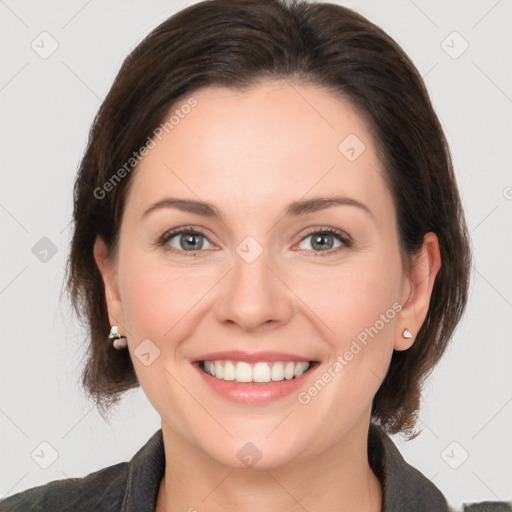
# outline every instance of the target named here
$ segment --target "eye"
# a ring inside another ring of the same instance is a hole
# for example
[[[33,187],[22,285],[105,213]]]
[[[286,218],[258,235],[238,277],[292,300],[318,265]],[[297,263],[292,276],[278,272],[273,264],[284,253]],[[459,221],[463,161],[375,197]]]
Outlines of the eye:
[[[202,230],[186,226],[169,231],[163,234],[158,241],[157,244],[172,252],[178,252],[188,256],[194,256],[206,247],[204,241],[212,246],[205,234]],[[310,244],[316,256],[325,256],[337,253],[344,247],[349,247],[353,244],[350,237],[341,231],[334,228],[325,227],[315,230],[302,238],[300,243],[304,243],[307,239],[311,238]],[[334,246],[337,239],[338,245]]]
[[[342,232],[334,228],[321,228],[310,233],[301,239],[301,243],[311,238],[310,244],[313,249],[313,252],[318,253],[327,253],[325,254],[315,254],[315,256],[322,256],[331,255],[337,253],[344,247],[350,247],[352,243],[350,237]],[[334,247],[336,239],[339,243],[339,246]]]
[[[204,239],[210,244],[206,237],[205,233],[198,229],[187,227],[180,228],[166,232],[159,240],[158,245],[163,246],[166,250],[182,252],[183,253],[192,253],[186,255],[195,256],[197,252],[204,248]]]

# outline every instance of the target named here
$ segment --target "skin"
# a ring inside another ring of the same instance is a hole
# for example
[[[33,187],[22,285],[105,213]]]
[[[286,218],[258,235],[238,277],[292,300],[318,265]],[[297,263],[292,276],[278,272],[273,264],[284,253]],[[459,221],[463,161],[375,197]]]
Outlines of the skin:
[[[110,320],[128,340],[128,346],[140,384],[161,418],[167,465],[158,496],[157,510],[260,511],[381,511],[382,489],[368,462],[367,440],[372,400],[386,374],[393,350],[407,350],[415,341],[400,334],[406,328],[415,335],[423,323],[440,261],[437,237],[429,232],[411,274],[406,273],[400,256],[394,203],[383,178],[384,170],[364,120],[351,105],[319,87],[281,80],[261,83],[243,92],[215,86],[194,92],[198,105],[144,157],[131,179],[117,253],[109,260],[102,239],[98,238],[93,251],[104,280]],[[236,349],[249,351],[280,350],[318,360],[317,377],[327,370],[365,328],[371,326],[397,302],[403,307],[307,405],[300,404],[295,393],[268,405],[232,404],[209,389],[190,361],[207,352]],[[282,216],[289,202],[318,196],[342,196],[361,201],[370,211],[344,204],[294,217]],[[223,212],[223,221],[171,208],[161,208],[143,218],[146,208],[167,196],[207,201]],[[193,257],[179,234],[166,243],[175,253],[156,242],[168,230],[187,225],[204,230],[206,236],[197,239]],[[337,147],[351,133],[365,143],[365,151],[354,161],[349,161]],[[264,249],[261,255],[250,264],[238,255],[235,248],[249,235]],[[311,233],[331,226],[351,236],[353,244],[346,246],[334,235],[326,234],[327,249],[318,248]],[[132,352],[148,337],[161,353],[149,366],[144,365]],[[254,467],[246,468],[236,453],[249,441],[263,454]]]

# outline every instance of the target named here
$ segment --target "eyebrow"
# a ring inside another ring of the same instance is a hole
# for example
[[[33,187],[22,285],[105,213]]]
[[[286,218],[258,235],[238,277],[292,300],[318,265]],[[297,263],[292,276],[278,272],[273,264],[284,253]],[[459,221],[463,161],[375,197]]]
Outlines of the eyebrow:
[[[284,217],[293,217],[307,214],[326,209],[335,206],[351,206],[356,207],[366,212],[373,218],[373,214],[367,206],[359,201],[348,197],[315,197],[311,199],[295,201],[286,206]],[[144,212],[142,216],[144,218],[154,211],[165,208],[174,208],[181,211],[218,219],[224,221],[224,216],[220,210],[210,203],[197,200],[166,197],[150,205]]]

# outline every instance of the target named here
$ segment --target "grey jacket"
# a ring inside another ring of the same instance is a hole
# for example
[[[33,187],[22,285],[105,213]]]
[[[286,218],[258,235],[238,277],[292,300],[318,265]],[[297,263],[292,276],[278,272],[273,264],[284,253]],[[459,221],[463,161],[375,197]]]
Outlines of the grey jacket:
[[[128,462],[119,463],[89,474],[85,477],[58,480],[17,493],[0,501],[0,512],[101,512],[106,511],[133,512],[154,512],[160,483],[165,471],[165,456],[162,431],[160,428],[149,440]],[[383,512],[451,512],[444,497],[437,487],[421,473],[406,462],[389,436],[378,426],[371,422],[368,441],[369,464],[383,485]],[[512,505],[502,502],[488,502],[464,506],[464,512],[512,512]]]

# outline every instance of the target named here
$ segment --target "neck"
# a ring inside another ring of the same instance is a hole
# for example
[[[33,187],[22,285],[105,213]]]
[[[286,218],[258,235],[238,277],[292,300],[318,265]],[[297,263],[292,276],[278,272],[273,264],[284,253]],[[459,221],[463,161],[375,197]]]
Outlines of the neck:
[[[313,458],[297,460],[272,470],[236,469],[219,463],[198,450],[162,423],[166,460],[166,470],[159,489],[156,512],[169,512],[174,510],[223,512],[232,511],[254,512],[264,510],[268,512],[304,512],[329,511],[346,512],[356,510],[363,512],[380,512],[382,508],[382,491],[380,482],[371,469],[368,461],[367,446],[368,428],[352,431],[336,444]]]

